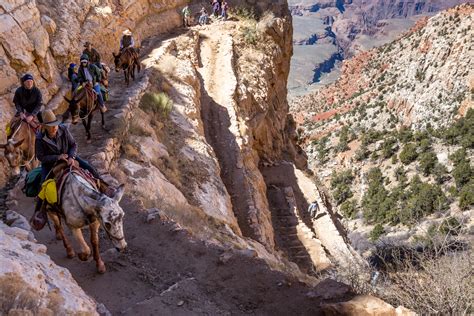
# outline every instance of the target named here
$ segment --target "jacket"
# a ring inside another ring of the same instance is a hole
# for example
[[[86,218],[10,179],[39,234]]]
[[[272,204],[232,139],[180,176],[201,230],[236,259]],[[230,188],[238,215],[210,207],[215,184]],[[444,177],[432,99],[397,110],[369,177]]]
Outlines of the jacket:
[[[87,67],[93,79],[93,85],[100,82],[101,80],[101,72],[98,67],[91,63],[89,63]],[[87,82],[86,75],[85,76],[84,66],[83,68],[82,65],[79,68],[77,78],[77,82],[80,84]]]
[[[101,59],[100,55],[96,49],[92,48],[91,47],[91,51],[89,51],[86,49],[81,53],[89,56],[89,62],[92,63],[96,64],[100,64],[101,60]]]
[[[41,109],[42,103],[42,94],[40,90],[35,86],[31,89],[27,89],[22,86],[17,88],[14,95],[13,102],[15,105],[18,114],[24,112],[31,113],[29,114],[37,115]]]
[[[36,158],[41,162],[43,167],[48,169],[53,167],[56,162],[61,154],[67,154],[71,158],[75,158],[77,153],[77,145],[72,135],[69,131],[65,125],[60,125],[56,137],[55,142],[48,138],[46,132],[37,134],[35,144]]]
[[[121,40],[120,43],[120,45],[121,49],[129,47],[134,47],[135,43],[133,37],[129,35],[124,35]]]

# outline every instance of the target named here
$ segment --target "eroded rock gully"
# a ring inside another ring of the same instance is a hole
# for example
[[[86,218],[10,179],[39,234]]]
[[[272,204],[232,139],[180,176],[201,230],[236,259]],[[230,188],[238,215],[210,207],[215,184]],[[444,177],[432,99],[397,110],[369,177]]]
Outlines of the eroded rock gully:
[[[111,95],[106,130],[102,130],[97,117],[93,124],[94,141],[89,145],[85,140],[83,126],[72,127],[82,155],[93,162],[104,174],[109,172],[121,182],[126,182],[128,194],[121,203],[126,212],[125,231],[130,250],[121,256],[111,249],[103,252],[108,271],[105,275],[97,276],[93,264],[66,259],[63,247],[47,229],[34,234],[38,241],[47,246],[47,253],[55,263],[67,268],[87,294],[103,304],[114,314],[198,313],[209,314],[251,313],[258,314],[312,314],[320,312],[322,303],[348,300],[352,295],[347,287],[336,282],[314,287],[318,281],[307,274],[351,261],[354,255],[344,240],[324,202],[320,201],[322,217],[312,221],[305,213],[308,202],[315,198],[321,200],[313,180],[282,158],[295,158],[296,150],[286,132],[291,129],[287,120],[286,81],[291,44],[291,27],[288,23],[286,11],[280,8],[259,23],[258,28],[270,45],[270,51],[263,52],[251,47],[240,51],[239,24],[234,22],[219,23],[220,31],[217,35],[207,27],[181,30],[163,37],[153,36],[143,42],[142,60],[145,70],[130,87],[125,88],[121,74],[111,74]],[[158,122],[137,107],[144,92],[166,91],[175,104],[168,119]],[[32,214],[33,200],[24,198],[18,187],[9,193],[8,207],[28,217]],[[95,302],[84,295],[84,309],[94,314]],[[106,236],[101,236],[102,250],[112,247]],[[125,149],[131,145],[139,154],[134,156]],[[267,66],[256,69],[258,60],[264,60]]]

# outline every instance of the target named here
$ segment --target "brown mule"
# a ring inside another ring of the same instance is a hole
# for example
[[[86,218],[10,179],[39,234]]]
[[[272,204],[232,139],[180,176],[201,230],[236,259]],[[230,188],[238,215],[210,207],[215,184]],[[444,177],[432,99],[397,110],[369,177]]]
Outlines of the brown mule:
[[[4,149],[5,156],[8,161],[10,166],[13,170],[13,174],[18,175],[20,172],[20,167],[25,166],[26,170],[29,171],[33,169],[39,165],[39,161],[35,158],[35,134],[39,124],[34,120],[29,123],[19,118],[14,118],[10,124],[12,130],[5,144],[0,144],[0,149]]]
[[[141,70],[141,66],[139,60],[138,52],[132,47],[127,47],[122,50],[119,54],[112,53],[114,58],[115,69],[117,73],[123,68],[125,79],[125,81],[128,87],[129,83],[130,77],[135,81],[135,66],[139,73]]]
[[[97,96],[94,91],[91,83],[86,83],[81,87],[77,88],[74,92],[71,99],[64,97],[64,98],[69,104],[68,111],[72,116],[72,123],[77,124],[80,118],[81,119],[86,131],[87,141],[90,142],[91,138],[91,132],[90,132],[93,115],[96,109],[100,108],[99,107]],[[104,113],[100,110],[101,116],[101,121],[103,129],[105,126],[105,122]],[[63,115],[63,120],[65,120],[68,115]]]

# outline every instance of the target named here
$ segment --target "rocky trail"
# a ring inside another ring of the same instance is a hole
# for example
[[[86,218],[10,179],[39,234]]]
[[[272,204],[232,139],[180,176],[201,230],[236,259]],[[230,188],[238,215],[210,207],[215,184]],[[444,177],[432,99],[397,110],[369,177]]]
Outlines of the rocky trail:
[[[101,248],[108,271],[103,275],[98,275],[92,260],[81,262],[77,258],[67,259],[62,243],[56,240],[53,232],[46,228],[34,234],[38,241],[47,246],[47,253],[57,264],[67,268],[85,292],[104,305],[114,315],[153,315],[162,314],[185,315],[197,314],[216,315],[245,314],[262,315],[318,315],[322,303],[349,299],[351,295],[346,288],[337,283],[323,287],[311,287],[280,272],[272,271],[264,261],[256,258],[254,252],[224,249],[193,238],[188,232],[159,214],[152,221],[148,214],[132,196],[126,196],[121,204],[126,214],[124,226],[128,249],[124,254],[117,253],[105,235],[101,234]],[[232,43],[232,38],[228,35],[216,37],[204,30],[201,34],[201,66],[203,112],[207,140],[213,145],[221,165],[221,175],[231,196],[235,211],[245,236],[245,222],[240,223],[251,205],[249,197],[246,193],[246,174],[239,164],[238,143],[233,133],[236,127],[231,125],[229,117],[235,116],[233,105],[226,102],[235,88],[235,79],[227,67],[232,60],[228,50]],[[100,113],[95,115],[92,128],[93,141],[88,145],[82,123],[71,128],[78,142],[80,155],[95,162],[104,146],[111,146],[110,137],[120,135],[120,122],[130,97],[147,88],[143,81],[147,77],[143,71],[129,87],[125,87],[122,74],[111,73],[109,110],[106,114],[106,130],[100,127]],[[270,190],[270,197],[276,194],[273,209],[282,211],[274,214],[281,230],[287,230],[279,235],[281,248],[288,250],[288,256],[309,272],[312,268],[312,264],[304,247],[297,243],[292,222],[295,218],[283,206],[281,188]],[[33,200],[25,198],[17,185],[9,196],[15,201],[13,209],[29,219],[33,211]],[[160,46],[162,38],[149,41],[147,52]],[[284,243],[283,238],[291,239]]]

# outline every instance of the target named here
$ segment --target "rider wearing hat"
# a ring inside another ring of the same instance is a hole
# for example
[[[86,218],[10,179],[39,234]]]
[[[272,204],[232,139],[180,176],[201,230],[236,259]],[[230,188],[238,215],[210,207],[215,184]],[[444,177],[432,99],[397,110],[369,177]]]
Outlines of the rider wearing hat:
[[[88,40],[84,45],[85,50],[81,53],[84,55],[85,54],[89,56],[89,62],[94,64],[98,67],[101,68],[101,59],[100,55],[96,49],[92,47],[92,42],[91,44]]]
[[[61,124],[57,119],[52,110],[45,110],[40,113],[39,117],[42,124],[43,130],[37,133],[36,137],[35,146],[36,157],[41,163],[41,182],[44,182],[57,162],[62,160],[67,162],[69,166],[73,165],[76,160],[80,167],[90,172],[94,177],[103,181],[97,170],[93,167],[85,160],[77,156],[77,146],[76,142],[66,126]],[[41,210],[43,203],[41,199],[37,198],[37,202],[35,208],[35,214]],[[37,230],[41,229],[42,227],[35,226]],[[35,227],[34,223],[32,222],[33,226]]]
[[[93,64],[89,62],[89,57],[87,54],[83,54],[80,59],[80,66],[78,71],[77,80],[79,84],[90,82],[92,83],[93,88],[97,95],[98,99],[99,106],[102,113],[106,112],[108,110],[105,106],[103,97],[101,91],[100,86],[101,76],[101,72],[99,68]]]
[[[42,104],[42,94],[40,90],[35,86],[34,78],[31,74],[27,73],[21,79],[22,86],[16,89],[13,100],[16,108],[16,112],[15,116],[27,121],[29,123],[34,119],[39,112],[41,108]]]
[[[135,46],[135,42],[133,38],[132,32],[128,29],[127,29],[123,31],[123,35],[120,41],[120,51],[128,47],[133,47]]]

